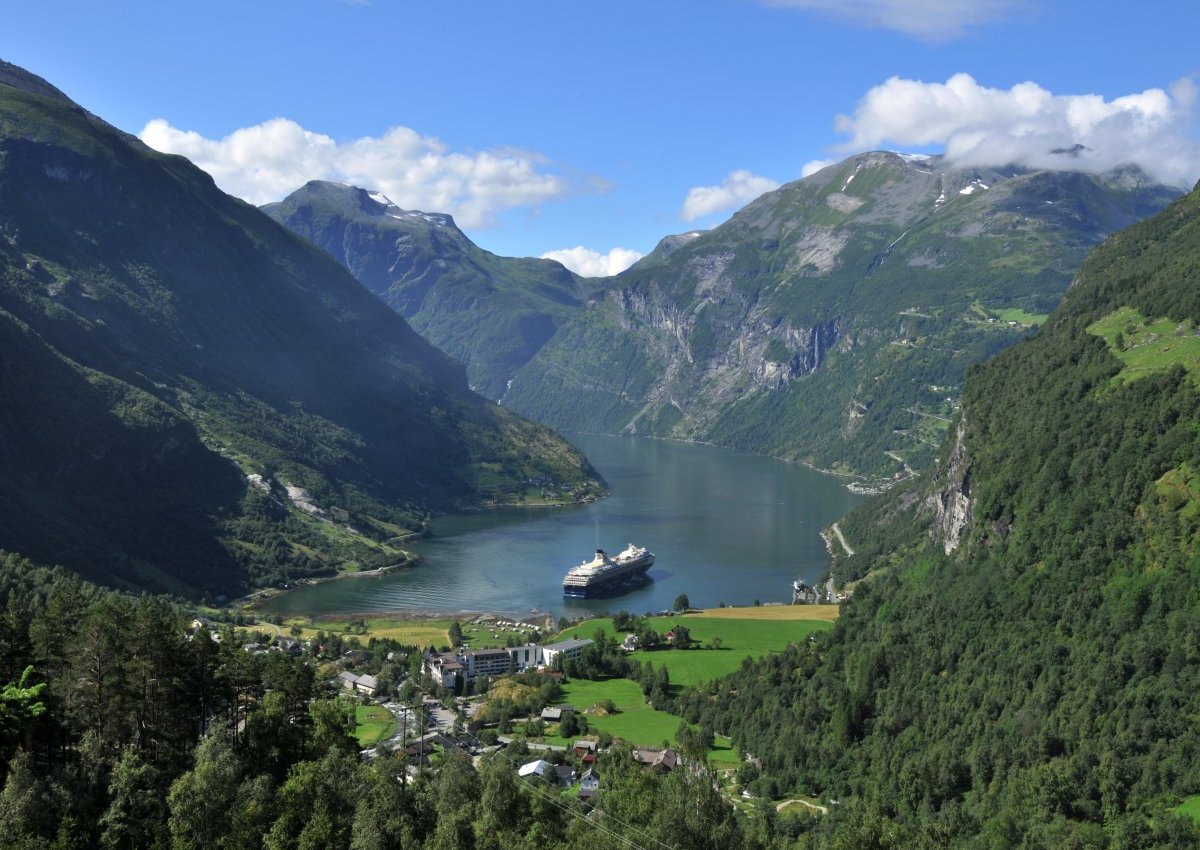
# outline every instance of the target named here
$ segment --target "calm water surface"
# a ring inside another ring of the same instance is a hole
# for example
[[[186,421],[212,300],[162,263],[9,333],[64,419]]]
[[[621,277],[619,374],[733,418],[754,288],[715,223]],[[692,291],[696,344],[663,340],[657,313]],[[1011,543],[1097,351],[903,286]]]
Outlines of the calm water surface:
[[[839,479],[766,457],[708,446],[647,439],[593,435],[567,435],[583,450],[611,487],[611,497],[589,505],[550,509],[509,509],[438,518],[433,525],[434,536],[413,547],[423,557],[420,566],[379,578],[345,579],[301,589],[270,602],[267,611],[307,614],[364,613],[394,610],[483,611],[524,614],[536,609],[566,616],[622,608],[638,612],[668,608],[679,593],[686,593],[694,607],[790,600],[791,583],[798,575],[811,582],[829,563],[818,531],[862,500],[846,490]],[[589,559],[597,547],[614,554],[630,543],[647,546],[656,556],[650,583],[620,597],[597,600],[565,600],[561,594],[561,578],[571,566]]]

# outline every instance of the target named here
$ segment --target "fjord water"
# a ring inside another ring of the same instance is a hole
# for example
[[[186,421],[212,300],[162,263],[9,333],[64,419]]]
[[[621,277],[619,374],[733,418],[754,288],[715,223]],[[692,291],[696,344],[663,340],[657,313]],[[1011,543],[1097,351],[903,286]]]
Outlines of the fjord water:
[[[820,529],[843,515],[861,499],[847,491],[842,480],[795,464],[712,446],[649,439],[594,435],[568,435],[610,484],[610,497],[588,505],[548,509],[509,509],[441,517],[433,523],[434,536],[413,547],[423,560],[417,567],[377,578],[350,578],[302,588],[272,601],[265,610],[285,614],[363,613],[404,610],[505,612],[520,615],[536,609],[570,617],[590,612],[624,609],[639,612],[668,608],[681,592],[697,607],[790,600],[791,582],[799,576],[810,582],[828,565],[828,555],[819,536]],[[657,554],[649,583],[614,599],[564,600],[561,581],[568,568],[590,558],[596,547],[614,554],[631,542]]]

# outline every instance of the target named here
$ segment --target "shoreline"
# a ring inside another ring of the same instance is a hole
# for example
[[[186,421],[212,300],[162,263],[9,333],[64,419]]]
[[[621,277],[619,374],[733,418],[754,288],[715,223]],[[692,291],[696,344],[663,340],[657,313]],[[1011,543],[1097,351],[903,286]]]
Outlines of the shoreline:
[[[261,588],[227,603],[228,607],[258,612],[261,604],[290,594],[302,588],[345,579],[362,578],[376,578],[419,566],[421,555],[405,550],[409,557],[407,561],[369,570],[337,573],[333,575],[306,577],[294,580],[289,586]],[[608,498],[611,494],[607,489],[603,495],[592,498],[554,504],[485,504],[474,507],[433,514],[433,518],[442,516],[467,515],[510,508],[546,510],[589,504]],[[411,533],[405,537],[405,542],[427,539],[433,535],[431,531]],[[337,616],[359,616],[352,612]],[[482,614],[487,612],[459,612],[463,613]]]
[[[227,603],[228,607],[256,611],[261,603],[280,598],[302,588],[350,578],[378,578],[401,570],[415,568],[420,562],[420,555],[410,554],[410,560],[370,570],[339,573],[328,576],[316,576],[297,579],[288,586],[263,588]]]
[[[864,495],[864,491],[853,489],[853,485],[868,486],[872,479],[860,473],[839,471],[820,467],[808,461],[793,459],[748,449],[725,445],[705,440],[630,434],[609,432],[579,431],[568,431],[571,433],[592,436],[617,437],[654,440],[691,445],[700,445],[735,452],[740,452],[781,462],[799,465],[817,473],[845,479],[854,479],[844,486],[857,495]],[[865,495],[873,495],[876,493],[869,492]]]
[[[550,611],[527,612],[519,615],[509,612],[469,610],[429,609],[397,608],[384,611],[330,613],[313,616],[303,616],[314,624],[338,622],[354,618],[369,619],[392,619],[404,621],[440,621],[447,620],[465,623],[485,618],[507,618],[527,623],[529,618],[545,619],[554,615]]]

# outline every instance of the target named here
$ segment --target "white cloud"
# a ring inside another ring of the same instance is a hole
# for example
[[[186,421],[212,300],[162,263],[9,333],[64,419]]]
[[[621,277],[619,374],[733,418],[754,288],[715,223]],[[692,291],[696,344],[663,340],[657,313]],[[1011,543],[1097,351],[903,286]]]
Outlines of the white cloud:
[[[680,212],[681,219],[689,222],[710,214],[738,208],[760,196],[779,187],[779,183],[768,178],[755,175],[746,170],[736,170],[727,175],[719,186],[694,187],[689,189]]]
[[[1178,81],[1169,92],[1157,88],[1108,100],[1099,95],[1057,95],[1029,81],[1005,90],[981,86],[968,74],[957,74],[942,84],[892,78],[868,91],[850,116],[838,115],[835,128],[851,137],[841,148],[848,150],[876,149],[888,143],[900,146],[943,145],[946,157],[958,165],[993,166],[1015,164],[1033,168],[1055,168],[1097,172],[1133,162],[1160,181],[1187,188],[1200,176],[1200,142],[1193,125],[1197,88],[1192,80]],[[1079,147],[1073,157],[1061,152]]]
[[[828,166],[836,164],[837,160],[821,159],[816,159],[808,162],[803,165],[801,171],[801,179],[819,171]]]
[[[326,135],[308,131],[292,120],[277,118],[252,127],[239,129],[222,139],[208,139],[195,132],[176,129],[163,119],[150,120],[139,136],[147,145],[160,151],[183,155],[211,175],[222,189],[255,204],[278,200],[312,179],[333,180],[382,191],[403,208],[450,213],[465,227],[494,226],[496,214],[513,207],[538,207],[541,203],[566,197],[573,189],[563,177],[543,170],[548,161],[535,152],[501,148],[467,153],[452,151],[442,142],[405,127],[392,127],[382,135],[338,142]]]
[[[617,247],[604,254],[582,246],[551,251],[541,254],[542,258],[556,260],[574,272],[584,277],[605,277],[617,274],[628,268],[644,255],[634,250]]]
[[[1022,0],[763,0],[767,5],[810,10],[859,25],[893,30],[929,41],[943,41],[963,35],[967,30],[1004,19],[1014,11],[1026,5]]]

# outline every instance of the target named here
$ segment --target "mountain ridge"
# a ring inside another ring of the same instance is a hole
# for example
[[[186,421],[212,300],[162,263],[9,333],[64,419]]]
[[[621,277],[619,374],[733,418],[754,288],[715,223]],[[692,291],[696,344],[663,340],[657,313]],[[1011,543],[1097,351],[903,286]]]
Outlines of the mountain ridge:
[[[564,492],[594,497],[601,486],[587,462],[562,440],[469,392],[462,366],[434,348],[324,253],[245,203],[219,192],[211,178],[181,157],[157,154],[62,97],[0,84],[0,316],[6,337],[30,359],[6,363],[1,390],[10,401],[0,422],[6,440],[22,448],[0,474],[0,492],[24,519],[1,525],[0,545],[47,563],[61,562],[103,582],[187,592],[267,583],[335,569],[346,563],[378,565],[404,560],[395,540],[426,528],[429,512],[522,496],[529,478],[552,478]],[[62,386],[75,387],[69,394],[38,387],[36,362]],[[144,514],[160,521],[151,529],[137,519]]]
[[[473,387],[494,401],[502,396],[513,376],[596,287],[554,260],[499,257],[476,246],[447,215],[401,209],[379,192],[325,181],[311,181],[280,202],[263,206],[264,213],[325,250],[367,287],[408,320],[419,333],[464,363]]]
[[[1021,338],[1065,291],[1083,253],[1108,233],[1155,211],[1178,193],[1128,169],[1100,178],[1078,173],[947,167],[941,159],[877,152],[858,155],[764,195],[735,214],[728,222],[616,277],[521,369],[502,402],[552,426],[705,440],[766,453],[841,472],[890,477],[928,465],[953,413],[963,370]]]

